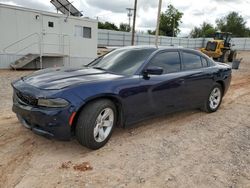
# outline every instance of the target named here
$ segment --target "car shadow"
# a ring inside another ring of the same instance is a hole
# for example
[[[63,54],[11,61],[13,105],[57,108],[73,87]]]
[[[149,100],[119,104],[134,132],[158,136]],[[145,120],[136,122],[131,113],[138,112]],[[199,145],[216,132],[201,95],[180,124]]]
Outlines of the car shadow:
[[[186,118],[188,118],[193,115],[200,113],[201,114],[208,114],[198,109],[192,109],[190,110],[185,110],[172,113],[168,114],[159,115],[159,116],[147,119],[137,123],[135,123],[123,128],[118,128],[116,127],[113,134],[111,138],[111,140],[115,140],[115,143],[119,142],[119,138],[128,136],[132,136],[137,134],[140,133],[145,132],[148,130],[154,131],[154,129],[156,130],[161,127],[163,127],[172,131],[168,128],[173,128],[171,129],[177,128],[180,126],[185,126],[185,121],[182,120]],[[178,121],[182,121],[182,122],[177,124]],[[170,127],[168,123],[171,123],[171,127]]]
[[[65,152],[70,153],[78,154],[83,157],[88,155],[92,153],[96,153],[96,151],[100,151],[101,152],[106,150],[110,150],[115,145],[122,145],[122,139],[127,139],[128,137],[136,135],[136,134],[145,132],[148,130],[154,131],[154,129],[157,130],[160,126],[169,129],[168,122],[170,122],[173,129],[173,122],[178,122],[176,121],[182,120],[191,116],[198,113],[203,113],[198,110],[184,110],[186,111],[177,112],[170,114],[163,115],[145,120],[141,122],[133,124],[128,127],[122,128],[115,128],[111,138],[107,144],[102,148],[98,149],[100,150],[92,150],[79,144],[76,138],[74,137],[69,141],[63,141],[57,140],[53,138],[45,138],[44,136],[38,135],[27,129],[29,133],[26,134],[32,134],[33,139],[42,150],[48,150],[52,152],[61,153]],[[175,127],[181,125],[185,126],[185,122],[180,124],[174,124]],[[23,129],[26,129],[24,126]]]

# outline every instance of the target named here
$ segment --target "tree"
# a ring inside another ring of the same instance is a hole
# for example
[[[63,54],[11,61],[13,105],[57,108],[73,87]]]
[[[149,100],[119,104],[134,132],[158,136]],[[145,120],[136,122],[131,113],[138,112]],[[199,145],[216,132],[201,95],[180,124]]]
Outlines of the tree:
[[[181,19],[183,15],[183,13],[179,11],[173,5],[169,4],[167,10],[163,13],[161,13],[160,20],[159,31],[159,35],[170,36],[177,36],[177,35],[180,31],[179,26],[181,22]],[[155,30],[148,30],[147,33],[150,34],[155,34]]]
[[[177,36],[177,35],[180,31],[179,26],[181,22],[181,19],[183,15],[183,13],[179,11],[173,5],[169,4],[167,10],[163,13],[161,13],[159,29],[159,33],[160,35],[171,36]]]
[[[194,38],[203,37],[213,37],[213,36],[216,31],[216,30],[213,26],[213,25],[209,23],[203,22],[200,27],[194,27],[192,30],[190,34],[190,36]]]
[[[246,22],[243,17],[236,12],[231,12],[226,16],[220,19],[217,19],[216,22],[218,30],[225,32],[231,32],[234,37],[246,37],[250,36],[250,29],[246,27]]]
[[[155,31],[153,30],[147,30],[147,33],[151,35],[155,35]]]
[[[120,23],[119,30],[121,31],[130,32],[131,30],[131,26],[130,28],[129,24],[124,23]]]
[[[99,29],[103,29],[112,30],[119,31],[118,27],[113,23],[108,22],[102,23],[104,22],[98,22],[98,27]]]

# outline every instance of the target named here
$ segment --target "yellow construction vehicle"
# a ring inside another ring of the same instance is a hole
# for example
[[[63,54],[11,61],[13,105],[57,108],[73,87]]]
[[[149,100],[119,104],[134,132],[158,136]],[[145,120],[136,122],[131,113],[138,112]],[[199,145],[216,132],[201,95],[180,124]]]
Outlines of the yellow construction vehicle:
[[[218,61],[225,63],[234,61],[236,58],[237,53],[236,50],[232,50],[232,48],[230,47],[234,46],[230,43],[231,39],[232,33],[226,32],[216,32],[213,40],[207,42],[206,46],[207,47],[199,49],[202,50],[200,51]]]

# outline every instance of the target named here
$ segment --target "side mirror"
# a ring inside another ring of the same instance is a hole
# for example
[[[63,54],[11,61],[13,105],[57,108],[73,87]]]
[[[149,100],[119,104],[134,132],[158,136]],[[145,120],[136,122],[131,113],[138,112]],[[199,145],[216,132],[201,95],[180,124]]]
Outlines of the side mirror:
[[[148,77],[148,75],[161,75],[163,72],[163,68],[156,66],[150,66],[143,71],[143,75],[146,77]]]

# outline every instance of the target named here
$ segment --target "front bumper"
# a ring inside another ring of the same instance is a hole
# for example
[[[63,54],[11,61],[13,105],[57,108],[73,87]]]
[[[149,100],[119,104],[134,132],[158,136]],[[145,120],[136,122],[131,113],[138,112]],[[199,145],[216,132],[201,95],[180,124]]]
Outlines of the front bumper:
[[[27,105],[21,103],[14,97],[13,101],[13,105],[12,109],[14,113],[16,113],[19,120],[25,127],[30,129],[37,134],[42,135],[48,137],[53,137],[60,140],[69,140],[71,137],[71,127],[68,122],[70,116],[70,112],[69,109],[65,108],[49,108],[35,107]]]

